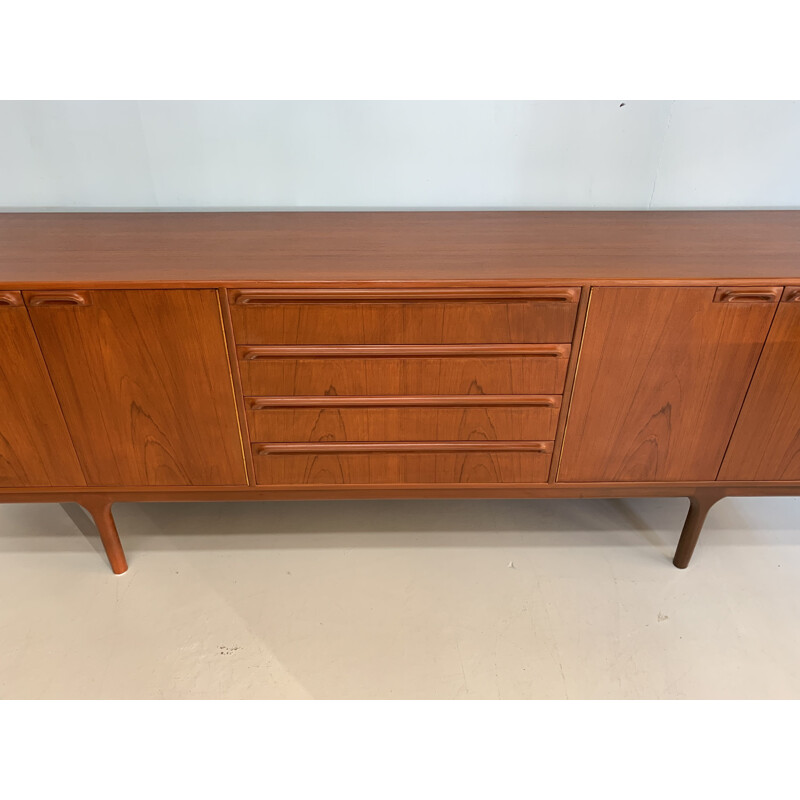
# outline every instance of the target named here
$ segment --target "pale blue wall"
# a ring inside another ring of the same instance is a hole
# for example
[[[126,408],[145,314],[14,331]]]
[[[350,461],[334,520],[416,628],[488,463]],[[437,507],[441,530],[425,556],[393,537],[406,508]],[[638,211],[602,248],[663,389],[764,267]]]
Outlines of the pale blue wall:
[[[66,208],[667,208],[800,207],[800,102],[640,102],[596,102],[0,102],[0,208]]]

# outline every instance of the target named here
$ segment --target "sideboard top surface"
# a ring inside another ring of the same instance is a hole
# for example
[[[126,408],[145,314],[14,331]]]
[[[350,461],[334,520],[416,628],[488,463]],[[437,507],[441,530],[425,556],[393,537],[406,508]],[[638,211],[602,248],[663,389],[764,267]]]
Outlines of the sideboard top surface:
[[[0,213],[0,288],[70,285],[234,286],[260,284],[366,284],[392,282],[421,285],[438,282],[480,286],[548,283],[661,282],[725,282],[733,280],[785,283],[800,282],[800,211],[517,211],[463,212],[210,212]]]

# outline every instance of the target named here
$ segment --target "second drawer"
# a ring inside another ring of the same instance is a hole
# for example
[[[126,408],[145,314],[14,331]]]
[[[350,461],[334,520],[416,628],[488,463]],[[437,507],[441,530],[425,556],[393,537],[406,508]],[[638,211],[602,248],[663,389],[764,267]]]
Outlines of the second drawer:
[[[461,347],[382,348],[378,347],[320,348],[244,346],[238,348],[243,394],[251,396],[284,396],[427,395],[560,394],[563,388],[571,345],[473,346]]]
[[[245,400],[251,441],[258,442],[478,441],[505,440],[550,440],[554,438],[561,402],[559,395],[482,396],[413,398],[393,397],[381,398],[313,397],[307,398],[249,397]]]

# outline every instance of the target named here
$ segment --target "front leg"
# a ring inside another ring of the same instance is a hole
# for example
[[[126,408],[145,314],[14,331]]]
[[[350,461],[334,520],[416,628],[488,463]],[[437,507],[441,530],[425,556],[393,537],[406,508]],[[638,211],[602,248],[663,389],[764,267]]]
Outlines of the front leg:
[[[80,505],[84,507],[92,517],[98,530],[102,542],[113,572],[118,575],[125,573],[128,567],[125,555],[119,537],[111,510],[113,500],[107,497],[101,496],[87,496],[79,500]]]
[[[712,506],[724,496],[717,491],[702,491],[698,490],[696,494],[689,497],[690,505],[673,561],[674,566],[680,569],[685,569],[690,561],[707,515]]]

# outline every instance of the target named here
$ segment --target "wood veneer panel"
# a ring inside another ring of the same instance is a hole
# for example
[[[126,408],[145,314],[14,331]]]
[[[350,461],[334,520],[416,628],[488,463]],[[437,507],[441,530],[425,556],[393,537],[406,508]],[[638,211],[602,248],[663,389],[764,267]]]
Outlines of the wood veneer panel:
[[[256,442],[393,441],[504,440],[552,440],[555,433],[560,407],[560,397],[552,396],[542,400],[543,405],[520,406],[510,405],[502,406],[456,405],[457,401],[445,407],[396,406],[376,406],[354,407],[329,405],[324,407],[259,407],[259,400],[248,397],[248,417],[251,440]]]
[[[586,287],[581,290],[575,324],[570,356],[565,377],[565,383],[562,398],[562,407],[564,411],[560,414],[554,439],[554,453],[550,467],[549,482],[554,483],[557,478],[563,444],[563,440],[572,394],[584,329],[590,293],[590,289]]]
[[[25,292],[30,315],[89,486],[172,485],[232,485],[247,483],[230,374],[216,293],[211,290],[116,290],[86,292],[88,305],[34,305],[36,292]]]
[[[246,468],[248,483],[254,482],[255,476],[251,447],[244,445],[250,439],[247,429],[247,421],[237,355],[228,299],[226,290],[221,289],[216,292],[227,346],[231,377],[233,385],[239,423],[239,432]]]
[[[719,480],[757,480],[800,481],[800,302],[790,300],[780,304],[719,474]],[[787,291],[786,298],[800,297]]]
[[[529,443],[529,449],[500,442],[481,448],[476,444],[469,448],[443,444],[424,446],[379,444],[365,446],[317,445],[316,449],[285,446],[253,446],[257,480],[260,485],[379,484],[400,485],[404,484],[435,483],[534,483],[547,481],[553,442]]]
[[[371,302],[367,299],[357,302],[288,302],[233,305],[231,311],[236,340],[240,344],[397,344],[511,343],[558,343],[571,341],[577,306],[576,302],[527,300],[501,301],[457,301]]]
[[[5,291],[0,303],[0,487],[85,486],[85,481],[24,305],[21,296]]]
[[[568,346],[561,357],[511,356],[389,357],[372,358],[368,357],[267,358],[239,361],[243,389],[246,395],[312,395],[343,396],[362,395],[543,394],[560,393],[563,389],[569,350]]]
[[[596,288],[592,291],[558,475],[559,481],[650,481],[711,480],[715,479],[777,305],[765,302],[747,303],[714,302],[715,288]]]
[[[800,284],[800,211],[475,212],[89,213],[0,214],[0,283],[10,288],[47,284],[134,283],[229,286],[263,281],[408,283],[437,281],[491,285],[500,282],[576,281],[585,282],[650,279],[665,282],[686,279],[724,283],[735,279]]]

